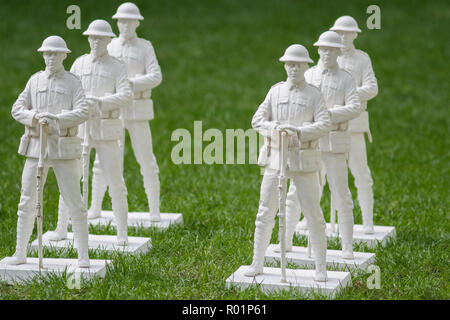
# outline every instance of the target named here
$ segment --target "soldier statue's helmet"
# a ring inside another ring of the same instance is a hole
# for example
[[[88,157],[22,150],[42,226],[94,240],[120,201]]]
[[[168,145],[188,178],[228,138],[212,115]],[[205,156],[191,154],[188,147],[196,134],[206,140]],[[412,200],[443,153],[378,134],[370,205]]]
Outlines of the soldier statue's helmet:
[[[307,50],[304,46],[297,44],[293,44],[286,49],[284,55],[280,57],[279,61],[284,62],[302,62],[313,63],[313,61],[309,56],[309,54]]]
[[[63,38],[59,36],[53,35],[55,36],[50,36],[45,39],[42,43],[41,47],[36,50],[39,52],[58,52],[69,53],[71,52],[67,47],[66,43]]]
[[[330,30],[335,31],[348,31],[361,32],[356,21],[353,17],[349,16],[341,16],[336,20],[334,24],[330,29]]]
[[[318,46],[318,47],[322,46],[327,47],[344,48],[344,46],[342,42],[342,39],[336,32],[332,31],[327,31],[323,33],[322,33],[319,38],[317,42],[314,43],[314,46]]]
[[[84,33],[83,31],[83,35],[90,36],[97,36],[112,37],[116,37],[116,36],[113,32],[111,26],[108,22],[104,20],[99,19],[93,21],[89,24],[88,28]]]
[[[119,6],[116,13],[111,17],[114,19],[132,19],[143,20],[144,18],[140,13],[139,8],[133,3],[129,2],[125,2]]]

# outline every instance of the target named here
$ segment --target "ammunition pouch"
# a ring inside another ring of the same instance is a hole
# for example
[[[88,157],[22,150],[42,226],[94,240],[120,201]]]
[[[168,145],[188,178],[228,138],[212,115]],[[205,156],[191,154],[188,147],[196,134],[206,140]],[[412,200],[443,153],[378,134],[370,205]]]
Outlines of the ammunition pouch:
[[[112,140],[116,140],[120,139],[123,133],[123,127],[121,119],[93,119],[91,122],[90,132],[92,139],[97,140],[102,140],[107,141]]]
[[[290,156],[288,159],[288,166],[291,171],[310,172],[314,172],[319,170],[321,165],[321,152],[318,148],[318,140],[313,140],[306,142],[302,142],[300,148],[291,148],[287,151]]]
[[[78,132],[78,126],[73,126],[75,127],[71,127],[64,129],[60,129],[58,133],[59,137],[73,137],[77,136]],[[64,113],[69,112],[72,110],[63,109],[61,113]],[[39,125],[38,128],[39,130]]]
[[[54,139],[48,139],[48,154],[50,160],[54,159],[63,160],[78,159],[81,157],[82,149],[82,139],[76,136],[69,137],[58,137]]]
[[[31,127],[25,126],[25,131],[24,135],[26,135],[30,137],[39,137],[40,135],[40,127],[41,126],[37,125],[33,127]]]
[[[78,133],[78,126],[77,126],[67,128],[58,130],[55,134],[49,134],[48,145],[48,153],[52,159],[76,159],[80,157],[81,153],[81,146],[79,138],[76,137]],[[25,126],[25,132],[21,139],[18,151],[20,155],[26,156],[32,137],[39,138],[40,134],[40,125],[32,127]],[[61,113],[65,113],[72,110],[63,109]]]
[[[102,111],[99,116],[101,120],[102,119],[118,119],[120,116],[120,109],[114,109],[116,110],[106,111],[107,112]]]
[[[77,136],[78,132],[78,126],[74,126],[76,127],[72,127],[64,129],[60,129],[59,132],[59,137],[73,137]]]
[[[359,133],[369,132],[370,131],[369,122],[369,115],[367,111],[363,111],[358,117],[349,121],[349,128],[350,132]]]
[[[270,147],[266,144],[265,144],[261,147],[260,152],[258,158],[258,165],[261,166],[266,166],[268,162]]]
[[[343,121],[345,122],[336,123],[332,124],[331,129],[331,131],[347,131],[349,126],[349,122],[347,121]]]
[[[95,117],[92,118],[90,124],[90,133],[91,137],[95,140],[106,141],[117,140],[121,138],[123,134],[123,125],[121,120],[119,119],[120,115],[120,108],[114,110],[97,112]],[[102,96],[107,96],[111,95],[111,93],[106,93]]]
[[[329,152],[334,153],[346,153],[350,151],[350,138],[351,140],[350,133],[347,131],[331,131],[328,136],[329,140]]]
[[[299,167],[300,171],[305,172],[314,172],[319,170],[321,166],[321,154],[320,150],[316,149],[301,149],[299,152]]]
[[[31,138],[29,135],[25,134],[21,137],[21,138],[18,150],[18,154],[23,155],[21,156],[26,156],[28,149],[28,147],[30,143]]]
[[[310,149],[317,149],[319,146],[319,141],[317,138],[316,140],[312,140],[305,142],[301,142],[300,147],[301,150]],[[315,122],[303,122],[302,126],[308,126],[313,124]]]
[[[131,104],[123,108],[123,120],[152,120],[154,117],[154,112],[153,101],[150,99],[139,99],[137,100],[133,100]]]
[[[328,148],[321,150],[333,153],[345,153],[350,151],[350,134],[348,130],[349,122],[347,121],[338,123],[332,124],[332,128],[328,135]]]
[[[317,140],[312,140],[307,142],[303,142],[302,141],[300,150],[309,149],[317,149],[319,144],[319,141]]]

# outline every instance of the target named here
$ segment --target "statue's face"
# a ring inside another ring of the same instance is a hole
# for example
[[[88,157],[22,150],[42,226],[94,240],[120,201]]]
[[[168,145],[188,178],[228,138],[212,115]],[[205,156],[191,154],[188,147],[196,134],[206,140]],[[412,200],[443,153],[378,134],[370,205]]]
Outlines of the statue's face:
[[[59,70],[63,66],[63,62],[64,60],[67,56],[67,54],[62,52],[44,52],[43,55],[44,60],[46,66],[51,72]]]
[[[325,67],[330,68],[328,67],[333,67],[337,62],[337,58],[340,54],[341,52],[340,48],[320,46],[318,50],[319,55],[321,60]]]
[[[336,31],[342,39],[343,43],[344,46],[347,47],[351,46],[356,38],[357,36],[357,32],[353,31]]]
[[[118,19],[117,23],[120,34],[126,38],[135,34],[136,30],[139,25],[139,20],[135,19]]]
[[[308,63],[304,62],[286,62],[285,64],[285,68],[287,75],[287,76],[292,82],[296,83],[303,80],[304,78],[304,74],[308,68]]]
[[[102,36],[89,36],[88,39],[90,45],[91,51],[94,55],[102,54],[106,52],[107,50],[107,46],[111,40],[111,38],[110,37]]]

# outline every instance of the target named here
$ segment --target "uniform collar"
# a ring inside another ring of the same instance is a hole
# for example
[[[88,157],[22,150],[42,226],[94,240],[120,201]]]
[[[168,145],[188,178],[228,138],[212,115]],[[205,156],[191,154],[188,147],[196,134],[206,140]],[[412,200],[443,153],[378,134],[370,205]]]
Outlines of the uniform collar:
[[[336,72],[339,68],[337,62],[334,67],[330,68],[326,68],[323,64],[321,60],[319,58],[318,66],[317,64],[318,69],[321,74],[328,73],[332,73]]]
[[[288,78],[286,82],[287,88],[290,90],[299,90],[305,87],[306,83],[305,79],[298,84],[294,84],[293,82],[291,82],[289,78]]]
[[[64,70],[65,71],[63,67],[61,69],[55,72],[49,72],[51,71],[47,68],[45,69],[44,74],[47,79],[50,78],[54,77],[58,77],[63,74]]]

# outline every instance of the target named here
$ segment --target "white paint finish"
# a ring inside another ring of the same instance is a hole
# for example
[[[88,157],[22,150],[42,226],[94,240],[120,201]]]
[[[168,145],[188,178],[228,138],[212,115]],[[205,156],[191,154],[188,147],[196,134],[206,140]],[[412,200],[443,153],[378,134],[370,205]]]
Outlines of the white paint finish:
[[[363,231],[363,225],[356,225],[355,223],[353,231],[353,243],[364,243],[370,248],[375,248],[379,242],[382,246],[386,245],[389,239],[395,240],[396,234],[395,227],[391,226],[374,226],[374,234],[365,234]],[[329,239],[333,239],[341,236],[331,232],[331,227],[330,223],[326,223],[327,237]],[[299,235],[308,236],[308,231],[304,229],[301,229],[298,224],[295,232]]]
[[[152,246],[151,238],[139,237],[128,237],[128,246],[117,246],[117,236],[113,235],[97,235],[89,234],[89,240],[88,245],[89,249],[95,250],[108,251],[118,251],[132,253],[136,254],[140,253],[144,253],[150,250]],[[48,233],[43,234],[43,247],[52,248],[68,248],[72,247],[76,248],[73,239],[73,233],[67,233],[67,239],[57,241],[49,241],[46,236]],[[31,247],[32,250],[37,250],[38,245],[37,240],[32,242]]]
[[[73,273],[75,276],[80,275],[83,279],[88,280],[96,276],[103,278],[106,272],[106,265],[112,262],[109,260],[98,260],[90,259],[90,268],[78,268],[78,259],[45,258],[43,260],[44,269],[40,273],[44,276],[53,273],[61,276],[65,270],[68,273]],[[18,265],[8,265],[3,263],[4,259],[0,261],[0,280],[12,284],[15,282],[21,282],[29,280],[38,275],[39,275],[38,258],[33,258],[27,257],[27,263]]]
[[[141,226],[145,228],[151,227],[155,227],[159,229],[164,230],[168,228],[172,224],[183,224],[183,218],[181,213],[160,213],[161,218],[161,222],[154,222],[150,221],[150,214],[147,212],[128,212],[128,226],[131,227],[136,227],[136,228]],[[93,225],[108,225],[110,222],[112,226],[115,226],[114,215],[112,211],[108,211],[102,210],[101,217],[96,219],[89,220],[89,223]]]
[[[243,275],[249,266],[242,266],[226,280],[227,287],[234,286],[245,288],[257,285],[265,293],[281,290],[288,290],[292,287],[297,289],[304,293],[319,292],[327,297],[332,298],[344,288],[351,285],[351,277],[349,272],[327,271],[328,281],[324,282],[318,282],[314,281],[315,270],[293,269],[286,269],[286,275],[287,283],[280,283],[281,275],[281,268],[264,267],[264,273],[255,277],[247,277]]]
[[[326,253],[326,262],[327,266],[331,266],[346,270],[359,269],[366,269],[368,265],[375,263],[375,253],[358,252],[354,252],[354,259],[345,259],[341,258],[341,250],[332,250],[328,249]],[[306,247],[293,246],[291,251],[286,252],[286,258],[288,262],[301,266],[315,266],[314,254],[311,258],[308,258]],[[265,259],[266,262],[280,261],[280,253],[274,251],[276,245],[272,244],[268,248],[266,252]]]

